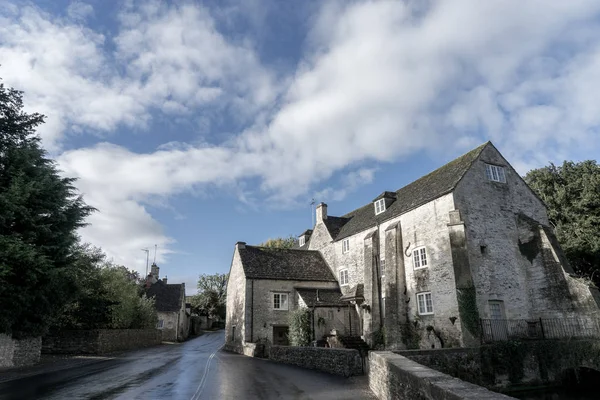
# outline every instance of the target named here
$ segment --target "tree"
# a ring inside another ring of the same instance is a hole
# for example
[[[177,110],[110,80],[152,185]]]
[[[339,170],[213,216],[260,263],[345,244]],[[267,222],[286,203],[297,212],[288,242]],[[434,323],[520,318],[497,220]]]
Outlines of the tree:
[[[77,288],[73,300],[66,305],[52,328],[59,330],[66,329],[103,329],[107,328],[124,329],[130,328],[135,329],[154,327],[157,320],[156,312],[153,299],[146,298],[143,289],[138,283],[138,274],[122,266],[116,265],[107,260],[101,249],[85,244],[76,246]]]
[[[277,248],[291,248],[295,245],[296,241],[296,239],[294,236],[290,235],[289,237],[283,238],[279,238],[269,239],[259,245],[260,247]]]
[[[212,275],[204,274],[200,275],[197,286],[199,293],[192,297],[191,302],[193,310],[198,313],[207,315],[211,318],[220,317],[218,318],[225,319],[226,293],[228,274],[221,274],[217,273]]]
[[[47,157],[35,130],[44,120],[44,116],[36,113],[28,114],[23,111],[22,93],[11,88],[6,88],[0,81],[0,332],[11,334],[15,337],[37,336],[45,332],[50,322],[71,298],[76,285],[73,251],[78,239],[76,230],[84,225],[85,218],[94,210],[87,206],[73,185],[74,179],[61,177],[55,163]]]
[[[591,279],[596,285],[600,287],[600,166],[593,159],[577,163],[570,161],[565,161],[562,166],[551,165],[528,172],[525,179],[529,185],[547,205],[549,219],[555,227],[557,237],[574,271],[581,276]]]

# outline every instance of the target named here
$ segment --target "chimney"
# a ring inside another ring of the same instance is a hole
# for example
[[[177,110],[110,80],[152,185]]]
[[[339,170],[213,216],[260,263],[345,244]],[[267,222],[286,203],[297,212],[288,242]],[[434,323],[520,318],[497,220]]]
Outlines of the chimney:
[[[237,242],[236,245],[236,249],[240,250],[241,249],[245,249],[246,245],[246,242]]]
[[[316,208],[316,221],[317,223],[322,222],[327,219],[327,204],[323,203],[320,203]]]
[[[162,281],[163,281],[164,284],[167,284],[167,277],[165,274],[165,276]]]
[[[156,263],[153,263],[151,266],[151,273],[153,276],[158,278],[159,274],[159,268]]]

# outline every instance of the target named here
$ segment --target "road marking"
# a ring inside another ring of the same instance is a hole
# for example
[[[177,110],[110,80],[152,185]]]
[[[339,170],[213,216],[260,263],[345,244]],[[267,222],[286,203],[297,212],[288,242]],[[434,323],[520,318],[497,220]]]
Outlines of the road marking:
[[[224,346],[224,342],[216,351],[211,354],[207,361],[204,372],[203,376],[196,391],[192,397],[191,400],[199,400],[204,387],[206,383],[208,374],[210,367],[210,363],[217,353]]]

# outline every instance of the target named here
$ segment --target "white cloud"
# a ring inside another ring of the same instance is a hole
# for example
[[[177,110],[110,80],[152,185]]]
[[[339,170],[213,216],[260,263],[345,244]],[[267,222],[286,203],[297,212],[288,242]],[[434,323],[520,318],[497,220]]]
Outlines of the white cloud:
[[[94,9],[91,5],[81,1],[76,0],[71,2],[67,8],[67,15],[72,19],[76,21],[84,21],[94,15]]]
[[[598,149],[597,130],[600,119],[600,106],[595,97],[600,89],[599,3],[595,1],[566,2],[554,1],[456,1],[450,2],[332,2],[324,5],[308,35],[305,57],[294,72],[281,78],[263,66],[250,42],[222,35],[208,9],[185,2],[169,6],[159,2],[129,3],[120,15],[118,32],[112,37],[45,15],[36,8],[8,11],[0,21],[0,72],[8,83],[25,91],[28,107],[50,115],[44,138],[54,144],[74,130],[110,132],[123,124],[141,130],[150,125],[157,110],[168,116],[198,116],[198,135],[211,132],[211,115],[225,115],[247,129],[210,145],[171,143],[173,138],[164,138],[166,145],[149,154],[140,154],[116,145],[102,144],[65,153],[58,158],[67,174],[80,177],[79,184],[90,203],[102,210],[83,234],[119,254],[134,254],[140,245],[155,242],[169,252],[170,240],[143,205],[178,194],[215,186],[239,188],[241,198],[251,203],[255,197],[293,200],[310,192],[338,199],[374,176],[364,162],[393,161],[418,152],[458,152],[491,138],[520,171],[578,154],[583,142],[588,149]],[[319,184],[343,170],[346,175],[337,191]],[[257,180],[260,187],[250,192],[240,183],[247,179]]]

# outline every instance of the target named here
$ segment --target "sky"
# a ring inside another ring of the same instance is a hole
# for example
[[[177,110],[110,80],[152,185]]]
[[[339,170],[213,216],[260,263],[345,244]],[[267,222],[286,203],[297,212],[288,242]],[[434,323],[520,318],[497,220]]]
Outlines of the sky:
[[[396,190],[490,139],[520,173],[565,160],[597,159],[600,148],[600,5],[599,1],[505,0],[402,1],[146,0],[40,0],[36,1],[0,0],[0,77],[4,84],[23,91],[26,111],[46,114],[46,123],[38,129],[44,146],[66,176],[79,178],[76,183],[86,202],[98,209],[80,232],[82,240],[102,248],[113,261],[145,274],[147,247],[164,275],[173,283],[185,282],[188,294],[194,293],[198,275],[228,272],[236,241],[258,244],[270,238],[299,234],[313,225],[311,201],[327,203],[329,215],[341,215],[368,203],[384,190]]]

